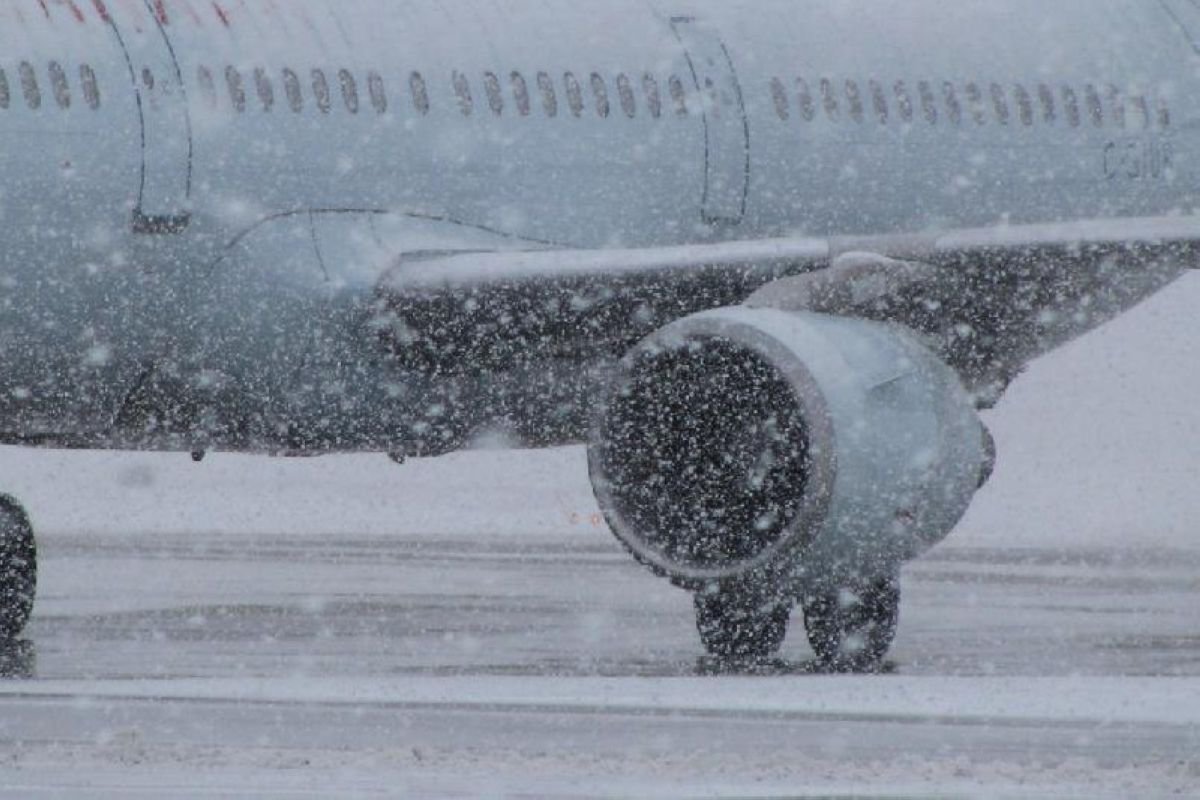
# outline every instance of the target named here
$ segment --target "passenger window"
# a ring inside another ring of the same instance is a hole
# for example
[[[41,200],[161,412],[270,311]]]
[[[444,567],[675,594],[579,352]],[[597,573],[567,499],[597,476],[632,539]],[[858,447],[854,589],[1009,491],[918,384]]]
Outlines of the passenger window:
[[[1165,98],[1159,98],[1158,103],[1157,116],[1158,126],[1163,129],[1169,128],[1171,124],[1171,115],[1168,103]]]
[[[513,71],[510,77],[515,101],[517,106],[518,112],[521,116],[529,116],[531,111],[531,102],[527,84],[523,76],[519,72]]]
[[[839,115],[839,106],[837,97],[833,89],[832,81],[826,78],[822,78],[819,84],[824,110],[828,118],[832,121],[836,121]]]
[[[803,119],[810,122],[814,120],[816,115],[816,106],[813,94],[807,81],[802,77],[796,79],[797,91],[798,107]]]
[[[578,81],[572,73],[568,72],[564,74],[564,81],[570,110],[573,116],[580,117],[582,113],[584,106],[581,87]]]
[[[1032,99],[1030,95],[1023,85],[1018,85],[1014,88],[1014,93],[1017,104],[1019,118],[1022,124],[1027,127],[1032,125],[1034,115]]]
[[[962,122],[962,109],[961,104],[958,98],[955,85],[949,81],[943,82],[943,97],[946,109],[948,120],[955,126],[960,126]]]
[[[338,73],[339,81],[344,103],[348,111],[353,114],[358,114],[360,107],[359,97],[356,80],[352,73],[345,69],[341,69]]]
[[[544,112],[548,118],[556,118],[558,111],[558,103],[556,91],[553,81],[547,72],[539,72],[537,76],[537,81],[542,102]]]
[[[425,80],[420,72],[415,71],[410,74],[409,81],[409,85],[412,96],[412,101],[415,109],[423,116],[428,114],[430,110],[430,101]]]
[[[368,92],[372,106],[377,113],[382,115],[386,113],[388,109],[388,101],[384,81],[381,75],[378,72],[372,71],[368,73]]]
[[[932,89],[928,81],[920,81],[918,84],[918,92],[921,100],[923,115],[927,123],[934,126],[938,120],[938,113],[936,99]]]
[[[1079,127],[1081,120],[1081,116],[1077,96],[1071,87],[1067,86],[1062,89],[1063,104],[1067,119],[1071,127]]]
[[[23,93],[24,98],[28,107],[32,110],[36,110],[40,108],[41,104],[41,95],[37,80],[36,73],[32,65],[28,62],[22,62],[19,66],[19,70]]]
[[[972,82],[967,84],[965,88],[966,95],[972,118],[977,125],[985,125],[986,117],[983,94],[980,88],[976,83]]]
[[[314,68],[311,72],[312,85],[315,99],[319,111],[323,114],[330,114],[332,107],[332,100],[330,87],[326,76],[323,70]]]
[[[1114,85],[1110,84],[1106,86],[1106,90],[1109,101],[1109,106],[1112,113],[1115,125],[1122,128],[1127,127],[1126,109],[1123,96],[1119,89]]]
[[[1007,97],[1004,89],[1000,84],[994,83],[990,85],[990,93],[992,101],[994,114],[998,123],[1002,125],[1007,125],[1010,117],[1010,112]]]
[[[453,74],[453,83],[455,92],[458,99],[461,112],[465,116],[471,116],[473,109],[473,99],[471,93],[468,79],[465,75],[456,71]]]
[[[629,78],[624,74],[619,74],[617,78],[618,93],[622,109],[627,117],[632,118],[636,116],[636,99]]]
[[[147,92],[153,92],[156,85],[156,81],[153,73],[149,67],[143,67],[141,74],[142,83]]]
[[[233,106],[237,112],[244,112],[246,109],[246,97],[243,79],[239,71],[231,65],[226,68],[226,82]]]
[[[1087,84],[1085,88],[1085,94],[1088,112],[1090,118],[1094,127],[1102,127],[1104,123],[1103,103],[1095,86],[1091,84]]]
[[[501,116],[503,109],[503,99],[499,80],[493,72],[484,72],[484,86],[490,109],[495,116]]]
[[[100,104],[100,95],[97,77],[93,69],[88,65],[85,64],[80,66],[79,72],[80,76],[80,81],[85,101],[91,109],[95,110],[99,108]]]
[[[894,87],[894,91],[897,101],[899,113],[902,121],[908,123],[912,121],[914,116],[914,108],[911,96],[904,81],[897,81]]]
[[[0,109],[7,109],[10,107],[11,97],[10,87],[6,71],[0,67]]]
[[[607,118],[610,113],[610,108],[606,83],[602,77],[597,73],[592,73],[590,79],[591,85],[596,103],[596,108],[598,115],[602,118]]]
[[[218,104],[218,96],[213,75],[210,69],[204,66],[200,66],[197,70],[197,83],[207,105],[211,109],[215,109]],[[85,79],[84,84],[86,93],[87,83]]]
[[[66,73],[60,64],[55,61],[50,61],[48,69],[52,88],[55,98],[57,104],[60,109],[68,109],[71,104],[71,98]]]
[[[1130,102],[1134,108],[1134,112],[1140,120],[1140,126],[1144,129],[1149,128],[1151,123],[1149,105],[1144,95],[1137,95],[1130,98]]]
[[[275,101],[274,90],[270,78],[264,69],[260,68],[256,68],[254,72],[256,88],[258,96],[264,111],[268,112],[272,110]]]
[[[856,81],[848,80],[845,85],[845,90],[851,118],[858,123],[862,123],[864,116],[864,109],[859,87]]]
[[[887,99],[886,95],[882,86],[878,81],[872,80],[869,83],[869,90],[871,94],[873,107],[877,119],[880,125],[885,125],[888,123],[889,111]]]
[[[780,120],[786,121],[790,118],[789,104],[786,90],[782,82],[776,77],[771,79],[770,86],[775,109]]]
[[[648,109],[651,115],[654,119],[660,119],[662,112],[662,103],[658,83],[653,75],[646,73],[643,77],[643,87]]]
[[[669,80],[669,91],[671,95],[674,106],[676,117],[686,117],[689,112],[687,104],[687,94],[682,82],[677,76],[671,76]]]
[[[1050,87],[1043,83],[1039,85],[1038,90],[1039,101],[1041,106],[1043,121],[1048,124],[1053,124],[1056,120],[1057,115],[1056,111],[1054,94]]]
[[[294,113],[300,113],[303,109],[303,94],[299,77],[292,69],[285,68],[282,73],[285,94],[290,108]]]

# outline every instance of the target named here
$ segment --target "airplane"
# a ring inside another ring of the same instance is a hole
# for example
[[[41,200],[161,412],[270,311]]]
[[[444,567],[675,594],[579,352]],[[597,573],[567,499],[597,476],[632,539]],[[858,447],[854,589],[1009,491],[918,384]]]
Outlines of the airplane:
[[[1029,361],[1132,307],[1195,265],[1200,236],[1200,4],[1192,0],[962,0],[949,6],[940,0],[614,0],[586,9],[569,0],[11,0],[0,3],[0,238],[0,442],[9,445],[291,456],[374,451],[401,460],[464,449],[482,431],[504,429],[522,447],[586,444],[591,482],[608,527],[636,560],[692,595],[704,650],[727,661],[768,659],[779,651],[796,605],[818,662],[834,670],[877,671],[897,633],[901,566],[948,536],[991,471],[995,447],[979,417]],[[0,499],[0,638],[17,640],[31,616],[38,573],[33,527],[17,499]]]

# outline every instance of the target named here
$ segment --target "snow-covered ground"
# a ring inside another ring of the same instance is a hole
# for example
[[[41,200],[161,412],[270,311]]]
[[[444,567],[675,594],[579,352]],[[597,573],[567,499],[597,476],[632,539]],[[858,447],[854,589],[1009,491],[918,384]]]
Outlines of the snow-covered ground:
[[[1200,796],[1200,330],[1200,275],[1196,274],[1100,331],[1034,364],[989,418],[1001,450],[997,473],[950,540],[908,570],[893,674],[860,678],[794,674],[757,677],[699,676],[688,598],[629,562],[597,521],[579,448],[538,453],[478,452],[397,466],[378,456],[289,462],[215,455],[196,466],[186,456],[0,451],[0,488],[24,500],[39,527],[44,554],[41,597],[27,650],[0,656],[22,679],[0,681],[0,797],[633,795],[964,794],[971,796]],[[799,663],[809,656],[797,625],[785,654]]]

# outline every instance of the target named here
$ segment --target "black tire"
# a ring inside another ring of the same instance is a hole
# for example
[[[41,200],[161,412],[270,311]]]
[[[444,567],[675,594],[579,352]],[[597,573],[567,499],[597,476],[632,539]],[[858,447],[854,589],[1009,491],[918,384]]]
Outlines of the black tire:
[[[900,590],[898,578],[877,579],[858,587],[809,593],[801,598],[807,636],[821,668],[837,672],[874,672],[879,670],[896,634],[899,618]]]
[[[714,591],[702,590],[694,595],[697,626],[703,646],[710,656],[725,661],[752,661],[766,659],[778,652],[786,636],[791,608],[790,602],[773,599],[763,600],[751,592],[722,586]]]
[[[37,573],[36,546],[32,526],[23,508],[14,500],[5,496],[0,496],[0,642],[8,642],[16,639],[23,631],[31,614],[36,593]]]

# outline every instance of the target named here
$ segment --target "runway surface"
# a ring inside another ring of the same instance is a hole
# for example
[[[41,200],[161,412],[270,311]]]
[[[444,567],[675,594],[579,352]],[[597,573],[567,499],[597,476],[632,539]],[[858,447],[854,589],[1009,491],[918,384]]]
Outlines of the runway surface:
[[[217,455],[196,466],[187,457],[0,451],[0,488],[23,498],[40,530],[42,593],[26,640],[0,656],[0,797],[122,797],[541,796],[1200,797],[1200,415],[1194,411],[1200,338],[1191,330],[1200,282],[1189,281],[1129,317],[1035,366],[989,420],[1003,449],[997,475],[952,539],[906,569],[900,630],[886,675],[817,675],[797,618],[777,675],[711,675],[695,637],[689,598],[631,562],[596,519],[579,448],[537,453],[477,452],[396,467],[380,455],[291,463]]]

